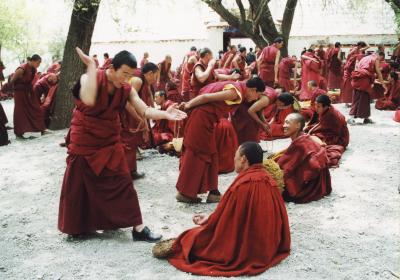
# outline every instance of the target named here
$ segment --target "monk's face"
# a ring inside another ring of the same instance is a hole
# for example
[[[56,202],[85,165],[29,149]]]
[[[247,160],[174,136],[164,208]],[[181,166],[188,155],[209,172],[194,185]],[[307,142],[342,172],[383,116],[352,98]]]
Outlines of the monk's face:
[[[37,69],[40,65],[41,64],[41,60],[36,60],[38,61],[32,61],[31,64],[32,67]]]
[[[283,47],[284,43],[285,42],[279,42],[281,43],[276,43],[276,47],[279,49],[281,49]]]
[[[300,123],[293,118],[289,114],[286,118],[284,123],[283,126],[284,135],[290,137],[291,135],[295,135],[300,129]]]
[[[49,75],[48,80],[51,84],[56,84],[58,80],[58,77],[55,75]]]
[[[146,80],[149,83],[147,84],[152,84],[156,82],[157,78],[158,71],[153,72],[151,71],[147,72],[149,73],[144,74],[144,76]]]
[[[240,146],[235,153],[234,162],[235,168],[235,172],[239,173],[245,169],[246,168],[246,164],[247,160],[245,156],[240,154]]]
[[[155,98],[154,100],[156,104],[160,106],[161,105],[164,103],[165,99],[163,96],[161,96],[159,92],[156,92],[155,94]]]
[[[116,88],[121,88],[123,84],[128,82],[130,78],[134,77],[135,69],[136,68],[132,68],[124,64],[120,67],[120,68],[116,70],[112,67],[109,68],[109,78],[113,84]]]
[[[278,100],[277,99],[276,104],[278,109],[284,109],[288,107],[290,105],[285,105],[282,101]]]
[[[261,93],[257,92],[258,91],[254,88],[247,88],[246,101],[251,102],[259,99]]]
[[[323,104],[316,102],[315,104],[315,108],[316,112],[320,115],[326,111],[326,109],[327,111],[329,107],[328,106],[326,107],[323,106]]]

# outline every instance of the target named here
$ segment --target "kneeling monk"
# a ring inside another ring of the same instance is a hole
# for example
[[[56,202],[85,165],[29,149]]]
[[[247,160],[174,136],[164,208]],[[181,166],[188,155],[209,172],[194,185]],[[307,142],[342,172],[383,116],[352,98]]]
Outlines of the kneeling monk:
[[[299,203],[305,203],[319,199],[331,193],[331,182],[330,173],[328,167],[328,160],[325,148],[313,140],[312,136],[303,133],[303,129],[305,124],[305,119],[301,114],[293,113],[286,117],[284,127],[284,131],[285,135],[291,138],[292,142],[288,148],[284,153],[277,161],[284,174],[285,189],[282,195],[285,201]]]
[[[83,75],[73,89],[76,106],[74,110],[71,122],[69,137],[67,164],[62,187],[59,208],[58,227],[62,232],[72,235],[83,234],[98,230],[109,230],[133,226],[132,237],[137,240],[156,241],[160,239],[161,235],[155,234],[143,225],[141,213],[137,195],[132,182],[120,135],[121,128],[119,115],[127,106],[144,118],[159,119],[181,120],[186,114],[173,108],[167,111],[160,111],[146,106],[137,93],[127,82],[134,74],[137,63],[135,57],[127,51],[122,51],[115,56],[110,66],[105,70],[97,70],[95,60],[76,48],[81,59],[87,66],[87,73]]]
[[[196,214],[193,218],[194,223],[200,226],[185,231],[175,240],[169,253],[168,260],[171,264],[180,270],[198,275],[222,276],[257,275],[277,264],[288,256],[290,252],[290,233],[286,209],[276,182],[264,168],[262,164],[263,158],[263,152],[260,146],[254,142],[244,142],[235,153],[235,171],[239,174],[223,196],[217,208],[210,216],[203,214]]]
[[[176,197],[178,201],[187,203],[194,202],[198,203],[202,200],[196,196],[199,194],[209,191],[207,202],[218,202],[220,198],[220,194],[218,190],[218,158],[217,147],[214,134],[215,130],[215,125],[219,119],[227,114],[232,112],[244,101],[250,102],[258,99],[265,89],[263,81],[259,77],[255,77],[246,81],[234,82],[231,81],[212,83],[202,88],[198,96],[184,104],[185,110],[193,109],[187,121],[185,128],[181,161],[180,172],[176,186],[178,193]]]

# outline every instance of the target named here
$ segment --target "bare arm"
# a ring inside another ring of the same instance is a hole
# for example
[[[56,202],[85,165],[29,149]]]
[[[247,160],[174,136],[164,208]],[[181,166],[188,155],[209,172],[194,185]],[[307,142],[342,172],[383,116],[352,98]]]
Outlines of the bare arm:
[[[238,80],[240,78],[240,74],[236,73],[233,73],[229,75],[224,74],[220,74],[216,72],[214,72],[215,77],[220,81],[230,81],[228,80],[234,81]]]
[[[197,106],[208,103],[218,101],[226,101],[231,100],[229,101],[235,100],[239,97],[237,93],[234,89],[227,89],[229,90],[224,90],[219,92],[213,93],[207,93],[199,95],[185,104],[185,109],[190,109]]]
[[[232,56],[234,55],[232,54],[230,54],[226,60],[224,66],[223,64],[223,68],[228,68],[229,67],[228,62],[231,61]]]
[[[262,127],[263,127],[266,125],[268,125],[265,120],[264,118],[260,118],[258,112],[262,111],[263,109],[269,105],[270,101],[268,97],[263,95],[260,99],[255,102],[248,110],[249,115]],[[262,116],[264,115],[262,114],[261,114]]]
[[[275,77],[274,77],[276,84],[278,81],[278,73],[279,67],[280,55],[280,51],[278,51],[276,56],[275,61],[274,69]]]
[[[233,68],[239,68],[238,61],[240,59],[237,55],[232,61]]]
[[[310,56],[303,55],[300,57],[307,60],[311,60],[317,63],[320,63],[317,59],[309,57]]]
[[[81,76],[80,82],[81,86],[79,94],[81,101],[85,104],[89,106],[94,106],[96,102],[97,96],[97,73],[96,64],[93,58],[83,53],[81,49],[77,47],[76,50],[81,60],[87,67],[87,72]]]
[[[197,79],[202,83],[203,83],[207,80],[210,75],[211,71],[213,71],[214,66],[215,62],[214,58],[213,60],[209,62],[206,70],[204,71],[201,70],[200,67],[196,67],[194,72]]]
[[[375,70],[377,74],[377,77],[379,81],[385,89],[386,91],[387,89],[386,84],[384,82],[381,71],[380,67],[380,63],[379,59],[376,59],[375,64]]]

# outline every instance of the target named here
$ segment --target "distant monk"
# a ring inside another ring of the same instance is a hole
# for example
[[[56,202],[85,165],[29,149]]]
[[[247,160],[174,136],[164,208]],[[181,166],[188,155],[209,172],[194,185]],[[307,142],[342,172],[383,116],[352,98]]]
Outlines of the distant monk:
[[[169,121],[164,119],[160,120],[155,121],[155,125],[152,129],[153,137],[155,146],[159,146],[172,141],[172,140],[174,136],[174,132],[169,125]],[[174,104],[174,102],[167,100],[167,96],[165,92],[166,91],[159,91],[155,93],[155,102],[159,107],[160,105],[160,110],[166,111],[168,108]]]
[[[96,66],[97,69],[99,66],[99,62],[97,56],[97,54],[95,54],[91,57],[94,59]]]
[[[181,103],[183,100],[181,95],[178,90],[177,85],[179,82],[178,80],[171,80],[166,84],[166,88],[165,91],[167,95],[168,100],[170,100],[176,103]]]
[[[186,110],[192,109],[186,124],[183,142],[180,171],[176,186],[178,193],[176,197],[178,201],[188,203],[197,203],[202,201],[197,195],[209,191],[207,202],[218,202],[220,198],[220,194],[218,190],[218,157],[215,136],[215,125],[219,119],[227,114],[232,112],[244,101],[250,102],[259,98],[260,94],[264,92],[265,87],[261,79],[256,77],[250,79],[246,82],[219,82],[210,84],[203,88],[200,94],[195,98],[184,104]]]
[[[218,80],[224,81],[225,80],[236,80],[241,76],[235,72],[229,75],[224,74],[220,74],[216,72],[216,62],[213,58],[212,51],[208,48],[204,48],[199,51],[200,58],[198,62],[194,66],[190,84],[191,85],[190,92],[190,99],[194,98],[200,93],[200,89],[209,84],[214,82]]]
[[[340,56],[341,50],[341,46],[340,42],[336,42],[335,47],[330,50],[327,54],[327,59],[328,81],[328,89],[340,89],[343,77],[342,70],[342,64]]]
[[[261,54],[257,59],[258,74],[265,84],[270,87],[274,87],[274,84],[278,84],[278,75],[280,56],[280,49],[284,46],[284,41],[282,37],[277,37],[272,45],[266,47],[262,50]]]
[[[308,81],[313,80],[320,84],[321,74],[320,75],[322,64],[320,58],[316,56],[315,51],[311,48],[301,56],[302,60],[302,64],[301,77],[302,75],[301,83],[302,87],[301,88],[301,92],[298,98],[302,101],[311,99],[311,93],[308,89]]]
[[[372,123],[373,122],[369,119],[370,115],[370,107],[371,99],[370,95],[375,79],[375,73],[378,80],[386,90],[386,86],[384,83],[380,69],[380,60],[378,56],[374,54],[372,54],[361,59],[357,67],[352,74],[352,86],[354,89],[353,96],[353,100],[351,108],[350,115],[354,117],[348,121],[349,123],[354,124],[356,118],[362,118],[364,119],[363,123],[366,124]]]
[[[400,83],[398,73],[395,72],[391,72],[390,75],[387,94],[382,98],[381,98],[376,101],[375,108],[379,110],[395,110],[400,107]]]
[[[311,136],[303,133],[303,129],[305,124],[305,120],[301,114],[294,113],[286,116],[284,127],[285,135],[291,138],[292,142],[285,152],[276,160],[284,174],[285,191],[281,194],[286,202],[305,203],[318,200],[332,192],[330,173],[328,167],[328,160],[325,148],[313,140]]]
[[[235,129],[237,136],[239,145],[245,142],[251,141],[252,142],[260,142],[260,135],[259,130],[268,131],[270,127],[263,113],[264,109],[272,103],[269,94],[271,91],[276,92],[273,88],[266,87],[264,92],[257,101],[247,102],[245,101],[241,103],[237,110],[233,113],[232,118],[232,123]]]
[[[165,90],[165,87],[166,83],[172,79],[171,67],[172,63],[172,59],[170,55],[166,55],[164,60],[158,64],[159,71],[157,79],[156,88],[157,91],[161,90]]]
[[[320,59],[321,63],[321,69],[320,73],[322,78],[325,79],[327,79],[326,67],[327,61],[327,51],[324,50],[324,46],[323,44],[319,44],[317,49],[315,49],[315,53],[318,58]]]
[[[270,140],[282,138],[286,138],[287,136],[284,132],[284,123],[286,116],[296,111],[294,107],[294,97],[289,93],[285,92],[278,95],[276,102],[276,109],[272,118],[269,122],[269,130],[265,133],[261,131],[261,140]]]
[[[149,62],[148,58],[149,56],[148,52],[144,52],[143,57],[140,63],[140,68],[143,68],[144,65]]]
[[[0,102],[0,146],[7,145],[10,143],[8,136],[7,128],[6,125],[8,122],[8,120],[4,110]]]
[[[246,51],[247,51],[245,47],[242,47],[239,49],[239,53],[236,54],[233,59],[231,63],[229,68],[231,69],[235,68],[240,70],[241,79],[243,80],[246,78],[246,74],[245,70],[246,66]]]
[[[107,70],[96,70],[95,61],[77,48],[78,53],[81,59],[87,66],[87,71],[76,84],[73,90],[76,106],[72,116],[68,149],[67,166],[61,191],[58,224],[59,230],[70,235],[76,235],[88,233],[98,230],[111,230],[133,226],[132,236],[134,240],[141,240],[151,242],[159,240],[162,236],[154,233],[143,225],[137,194],[134,188],[124,153],[123,145],[120,139],[120,124],[119,113],[128,107],[143,118],[179,120],[187,116],[182,112],[172,108],[166,112],[147,107],[127,82],[134,74],[137,63],[135,57],[127,51],[117,53]]]
[[[55,95],[58,87],[57,82],[58,84],[58,75],[50,73],[45,75],[36,82],[33,87],[33,92],[40,102],[40,106],[44,116],[46,127],[49,127],[50,123],[50,117],[54,109],[55,101]]]
[[[17,68],[10,82],[14,85],[14,128],[14,132],[17,138],[24,139],[23,134],[27,132],[45,132],[45,127],[44,116],[41,109],[39,100],[33,93],[33,84],[32,84],[38,68],[41,62],[41,57],[36,54],[31,57],[33,58],[28,58],[28,62],[21,65]]]
[[[112,59],[110,58],[108,53],[104,53],[103,57],[104,57],[103,65],[99,68],[103,70],[108,69],[108,68],[111,64],[112,63]]]
[[[47,70],[46,72],[49,73],[56,74],[60,72],[62,63],[61,61],[58,61],[56,62],[51,65],[50,66]]]
[[[368,46],[365,42],[359,41],[356,46],[352,48],[347,56],[346,62],[344,66],[342,86],[341,87],[340,102],[345,103],[351,103],[352,101],[353,92],[353,88],[351,84],[351,75],[355,68],[356,63],[361,59],[365,50],[369,48],[369,44]]]
[[[317,82],[311,79],[308,83],[308,91],[311,92],[310,107],[308,108],[301,109],[301,114],[307,119],[305,120],[309,122],[309,124],[313,124],[317,121],[318,117],[318,114],[316,113],[315,106],[315,102],[317,97],[319,96],[327,93],[326,91],[319,88],[318,87]]]
[[[286,209],[275,180],[271,176],[262,166],[263,154],[261,147],[253,142],[244,142],[235,153],[235,171],[239,174],[224,195],[216,209],[211,215],[197,214],[193,216],[193,222],[198,226],[182,233],[163,253],[171,264],[182,271],[197,275],[230,277],[244,275],[254,275],[259,274],[271,267],[276,265],[288,256],[290,252],[290,231]]]
[[[237,49],[235,45],[232,45],[228,47],[229,49],[223,55],[219,62],[219,68],[229,68],[230,65],[237,52]]]
[[[278,82],[280,86],[284,89],[285,92],[289,92],[293,90],[297,85],[297,71],[298,67],[296,55],[291,57],[286,57],[281,60],[279,64],[278,78]],[[294,83],[291,82],[291,77],[293,73]]]
[[[391,68],[390,64],[385,61],[385,55],[382,51],[382,53],[378,53],[380,61],[380,69],[384,82],[387,83],[391,69]],[[375,100],[381,98],[383,98],[385,93],[385,88],[379,83],[374,82],[371,93],[371,99]]]
[[[198,61],[199,58],[197,54],[196,55],[192,55],[186,59],[185,60],[182,65],[181,86],[181,92],[182,100],[186,102],[190,100],[190,82],[194,67]]]
[[[394,121],[399,122],[400,122],[400,109],[397,109],[393,118]]]

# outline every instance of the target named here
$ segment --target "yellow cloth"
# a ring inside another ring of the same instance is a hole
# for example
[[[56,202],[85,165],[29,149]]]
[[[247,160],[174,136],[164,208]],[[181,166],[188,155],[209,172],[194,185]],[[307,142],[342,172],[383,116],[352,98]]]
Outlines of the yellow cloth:
[[[264,159],[263,161],[263,165],[267,171],[277,183],[278,187],[279,188],[282,193],[284,189],[284,181],[283,177],[284,173],[283,172],[275,161],[271,159]]]
[[[223,90],[227,90],[234,89],[238,95],[238,99],[234,100],[225,100],[225,103],[228,105],[240,104],[242,101],[242,96],[240,91],[232,84],[228,84],[224,86]]]

